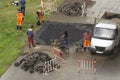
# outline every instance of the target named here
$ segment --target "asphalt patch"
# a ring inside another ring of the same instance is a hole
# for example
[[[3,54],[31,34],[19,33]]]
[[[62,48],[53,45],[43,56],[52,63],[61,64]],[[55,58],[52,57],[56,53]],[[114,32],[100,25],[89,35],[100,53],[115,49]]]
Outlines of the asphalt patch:
[[[86,30],[90,30],[89,31],[92,35],[93,31],[94,26],[93,28],[94,25],[90,24],[73,23],[66,23],[56,22],[48,21],[43,24],[41,29],[36,33],[35,38],[37,44],[45,45],[49,45],[51,44],[51,40],[55,39],[59,39],[63,32],[67,30],[68,32],[69,45],[70,45],[76,42],[83,40],[83,34]]]

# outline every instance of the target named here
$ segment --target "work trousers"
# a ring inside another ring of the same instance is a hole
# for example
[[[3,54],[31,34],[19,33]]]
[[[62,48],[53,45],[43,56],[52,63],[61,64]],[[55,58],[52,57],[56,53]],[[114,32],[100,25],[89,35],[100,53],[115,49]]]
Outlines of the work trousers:
[[[25,17],[25,7],[21,7],[21,11]]]
[[[90,40],[84,40],[84,44],[83,42],[84,48],[84,50],[85,52],[87,47],[89,50],[90,44]]]
[[[37,23],[36,23],[39,27],[41,24],[41,19],[43,24],[44,22],[44,16],[42,15],[43,16],[38,16],[37,19]]]
[[[90,40],[84,40],[84,44],[83,42],[84,46],[85,47],[90,47]]]
[[[20,19],[17,20],[17,25],[22,26],[22,19],[18,20]]]
[[[31,44],[34,48],[35,46],[34,42],[33,37],[28,37],[28,47],[31,48]]]

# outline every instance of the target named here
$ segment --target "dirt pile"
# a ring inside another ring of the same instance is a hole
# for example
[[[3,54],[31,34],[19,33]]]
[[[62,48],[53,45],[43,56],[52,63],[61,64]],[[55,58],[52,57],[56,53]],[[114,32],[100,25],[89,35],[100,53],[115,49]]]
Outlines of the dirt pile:
[[[62,13],[69,16],[80,16],[82,13],[82,5],[84,2],[84,0],[65,0],[58,8],[57,10]],[[89,5],[91,1],[92,0],[87,0],[86,5]]]
[[[13,64],[17,67],[20,66],[23,70],[28,71],[31,73],[35,72],[36,71],[40,73],[46,72],[45,71],[44,66],[45,68],[45,63],[46,61],[50,61],[51,59],[51,58],[48,54],[38,51],[34,51],[36,52],[32,52],[30,55],[29,52],[26,56],[25,54],[25,57],[20,60],[14,63],[16,64]],[[52,65],[51,63],[52,66],[57,66],[57,64]]]
[[[82,14],[82,10],[80,2],[76,2],[72,3],[71,2],[60,6],[58,9],[58,11],[66,15],[71,16],[80,16]]]

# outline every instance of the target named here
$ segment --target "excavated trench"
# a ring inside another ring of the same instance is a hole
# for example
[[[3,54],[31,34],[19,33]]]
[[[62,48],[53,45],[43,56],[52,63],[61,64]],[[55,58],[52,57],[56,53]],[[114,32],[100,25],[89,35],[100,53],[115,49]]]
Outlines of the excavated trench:
[[[74,42],[82,41],[83,37],[83,33],[87,30],[89,30],[90,33],[94,32],[93,31],[93,25],[91,24],[87,24],[73,23],[66,23],[54,22],[48,21],[44,24],[43,24],[42,28],[36,33],[35,38],[37,44],[48,45],[52,44],[51,43],[51,40],[55,39],[59,39],[63,32],[67,30],[68,31],[69,45],[76,43]]]

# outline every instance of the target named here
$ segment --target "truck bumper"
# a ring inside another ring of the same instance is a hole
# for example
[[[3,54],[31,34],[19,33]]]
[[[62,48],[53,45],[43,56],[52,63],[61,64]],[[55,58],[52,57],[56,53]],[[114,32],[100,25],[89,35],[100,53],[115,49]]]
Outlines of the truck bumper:
[[[109,54],[113,53],[113,50],[108,50],[100,51],[96,51],[96,49],[92,48],[90,48],[90,52],[92,53],[103,54]]]

